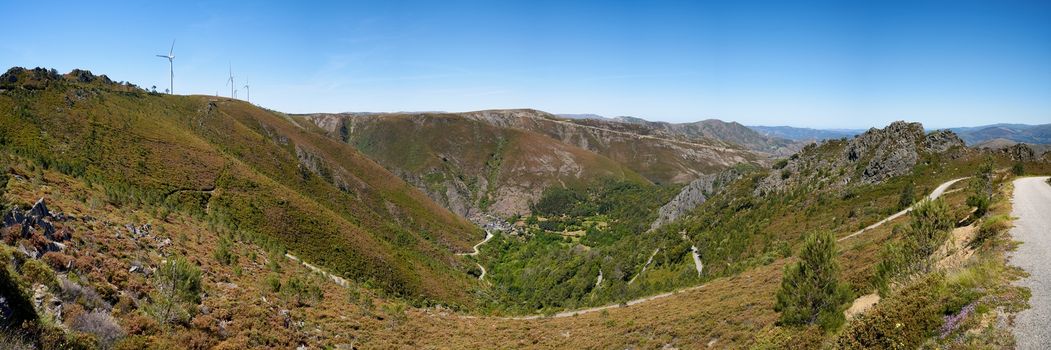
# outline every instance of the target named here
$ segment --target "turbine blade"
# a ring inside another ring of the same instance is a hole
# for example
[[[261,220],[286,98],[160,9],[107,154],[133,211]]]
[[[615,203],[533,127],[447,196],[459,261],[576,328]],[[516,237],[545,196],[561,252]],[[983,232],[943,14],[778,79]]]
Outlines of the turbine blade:
[[[162,55],[155,55],[158,57],[167,58],[170,56]]]
[[[169,53],[169,57],[173,57],[172,55],[173,53],[175,41],[175,39],[173,39],[173,42]]]

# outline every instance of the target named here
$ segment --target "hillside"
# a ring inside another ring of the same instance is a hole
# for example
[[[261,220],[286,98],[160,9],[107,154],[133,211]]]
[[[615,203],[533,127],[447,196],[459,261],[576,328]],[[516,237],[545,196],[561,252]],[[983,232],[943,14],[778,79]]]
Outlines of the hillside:
[[[351,145],[425,192],[436,201],[463,217],[477,218],[489,213],[504,217],[527,212],[530,205],[544,188],[591,181],[606,177],[648,182],[631,170],[601,155],[567,144],[556,142],[536,133],[512,128],[502,128],[485,122],[447,114],[393,115],[313,115],[301,124],[311,126],[316,123],[328,134]]]
[[[643,119],[630,117],[619,117],[614,120],[621,122],[641,125],[654,130],[658,134],[687,139],[706,139],[717,140],[736,145],[755,151],[781,156],[791,155],[800,149],[805,144],[793,142],[789,139],[778,136],[769,136],[755,131],[736,122],[727,122],[716,119],[710,119],[687,123],[673,123],[648,121]]]
[[[453,252],[466,251],[483,233],[461,218],[433,203],[424,195],[349,146],[299,127],[287,117],[237,100],[199,96],[174,96],[149,93],[130,86],[113,84],[107,78],[79,70],[62,77],[53,71],[14,68],[3,75],[0,97],[0,149],[33,160],[46,169],[56,169],[104,190],[109,201],[117,206],[146,204],[157,205],[207,218],[214,223],[244,233],[266,244],[278,245],[311,262],[349,278],[375,285],[396,295],[457,304],[468,303],[467,291],[472,284]]]
[[[95,126],[95,134],[110,151],[143,150],[149,144],[166,143],[170,154],[181,152],[224,165],[245,186],[235,187],[221,180],[213,190],[202,184],[203,209],[182,201],[135,200],[110,185],[103,172],[115,160],[105,157],[87,163],[82,172],[68,170],[85,152],[60,147],[61,157],[35,158],[29,143],[40,131],[21,126],[37,119],[72,121],[52,115],[36,117],[28,102],[15,109],[26,120],[4,116],[0,207],[5,218],[0,256],[6,257],[1,282],[12,281],[35,309],[21,340],[0,337],[7,344],[30,343],[45,347],[189,348],[328,347],[388,348],[575,348],[579,347],[784,348],[790,338],[796,348],[857,347],[865,329],[901,325],[941,346],[960,339],[977,345],[1005,336],[995,323],[980,322],[1016,311],[1020,291],[1006,284],[1015,273],[997,263],[1006,245],[1000,238],[962,242],[961,248],[976,242],[978,249],[953,249],[939,261],[959,261],[939,268],[947,276],[935,299],[926,298],[920,282],[898,283],[879,303],[843,325],[840,332],[822,333],[813,326],[782,326],[773,307],[783,272],[808,231],[829,230],[842,238],[899,210],[904,187],[914,186],[916,198],[949,179],[971,175],[990,155],[999,169],[1014,162],[1000,152],[985,153],[958,147],[950,133],[923,134],[918,124],[898,123],[847,142],[828,142],[810,147],[784,163],[808,179],[783,183],[776,195],[755,195],[765,177],[783,175],[772,169],[747,170],[716,192],[695,188],[708,198],[676,221],[644,235],[660,205],[674,195],[673,189],[635,181],[609,181],[602,184],[544,191],[536,219],[522,218],[527,231],[520,235],[501,234],[481,247],[479,257],[454,258],[485,264],[491,271],[484,283],[463,285],[484,308],[455,310],[394,293],[377,278],[345,281],[319,273],[281,254],[306,255],[279,237],[269,239],[248,228],[243,217],[223,213],[260,205],[277,186],[264,179],[266,161],[291,163],[299,177],[349,178],[350,173],[333,170],[336,159],[317,156],[322,151],[295,152],[313,138],[280,115],[239,102],[220,99],[210,114],[192,114],[185,129],[179,111],[194,111],[178,102],[208,110],[210,98],[162,96],[132,91],[126,95],[63,80],[53,80],[45,90],[7,90],[0,98],[5,103],[54,99],[48,93],[81,89],[108,103],[105,108],[83,106],[98,100],[75,101],[68,111],[105,126],[110,117],[134,126],[117,134]],[[840,244],[836,258],[853,297],[871,293],[884,247],[904,239],[900,230],[914,218],[903,215]],[[180,258],[201,269],[199,299],[181,302],[172,316],[166,312],[162,272]],[[147,194],[155,185],[150,179],[178,184],[194,176],[174,176],[149,163],[124,174]],[[977,226],[967,221],[969,186],[959,181],[943,194],[964,229]],[[196,135],[223,123],[260,126],[260,132],[222,141]],[[886,177],[866,178],[864,170],[870,164],[897,164],[912,151],[918,155],[908,170]],[[75,144],[78,133],[46,129],[48,140],[36,146]],[[101,110],[128,113],[139,109],[124,106],[131,97],[151,103],[132,105],[158,114],[136,119],[105,114]],[[539,309],[548,314],[591,305],[612,305],[600,310],[538,317],[528,310]],[[264,215],[289,230],[310,230],[303,224],[268,212]],[[342,156],[354,160],[355,151],[337,142],[315,141]],[[354,229],[319,203],[312,215]],[[966,320],[938,339],[943,315]],[[388,173],[379,172],[416,200],[426,199]],[[691,244],[697,247],[705,269],[699,274],[690,255]],[[265,145],[287,136],[287,156]],[[1047,162],[1025,161],[1027,171],[1048,172]],[[307,196],[285,190],[282,197],[293,206]],[[1009,202],[997,196],[989,211],[1002,214]],[[148,133],[148,120],[165,127],[168,133]],[[32,219],[7,226],[15,212]],[[184,149],[173,142],[197,139],[193,149]],[[235,146],[254,138],[253,153]],[[457,251],[481,239],[480,234],[462,242]],[[846,182],[839,186],[813,186],[830,180]],[[358,187],[377,181],[362,175]],[[246,200],[226,207],[233,195]],[[485,314],[527,314],[523,317],[489,316]],[[190,175],[197,166],[179,165]],[[932,307],[915,310],[916,301]],[[157,105],[172,111],[156,112]]]
[[[490,213],[503,217],[528,213],[529,204],[537,200],[545,188],[590,183],[603,178],[614,178],[640,182],[685,184],[703,174],[719,171],[743,162],[757,164],[763,161],[764,155],[711,139],[684,140],[653,135],[650,130],[622,123],[614,123],[617,127],[580,124],[534,110],[503,110],[445,114],[315,114],[295,117],[319,127],[326,134],[351,144],[456,213],[469,217]]]

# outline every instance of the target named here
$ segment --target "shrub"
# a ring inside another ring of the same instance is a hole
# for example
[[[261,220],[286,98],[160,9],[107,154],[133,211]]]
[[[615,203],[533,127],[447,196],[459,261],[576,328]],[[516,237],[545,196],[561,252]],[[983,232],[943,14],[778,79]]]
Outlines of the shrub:
[[[72,266],[73,257],[63,253],[57,252],[46,252],[40,259],[46,263],[55,270],[65,270],[68,266]]]
[[[1021,176],[1025,174],[1024,164],[1020,162],[1016,162],[1012,167],[1012,173],[1017,176]]]
[[[971,243],[972,247],[976,247],[980,245],[985,241],[1010,228],[1011,226],[1011,217],[1002,214],[989,217],[982,221],[978,228],[977,234],[975,238]]]
[[[913,183],[909,182],[902,190],[900,194],[898,206],[899,210],[907,208],[913,204],[915,200],[915,188]]]
[[[219,242],[215,251],[213,254],[214,258],[220,263],[224,265],[229,265],[236,262],[236,257],[230,249],[231,244],[230,240],[225,237],[220,237]]]
[[[73,301],[78,303],[89,309],[103,308],[107,309],[110,307],[92,287],[85,287],[72,281],[65,277],[58,278],[58,296],[65,301]]]
[[[946,289],[943,275],[931,274],[922,280],[905,288],[898,293],[880,302],[872,309],[853,322],[844,330],[836,341],[836,348],[849,349],[914,349],[935,333],[942,323],[943,299]]]
[[[306,304],[308,302],[320,302],[323,298],[323,292],[320,286],[312,279],[301,279],[297,277],[291,277],[282,290],[292,298],[294,302],[298,305]]]
[[[177,256],[165,263],[156,273],[157,282],[154,310],[154,314],[162,322],[167,322],[190,319],[195,305],[200,304],[201,284],[201,270],[182,257]]]
[[[906,237],[907,248],[912,257],[926,259],[944,242],[948,235],[948,231],[955,226],[955,220],[947,204],[941,199],[924,200],[915,206],[911,214],[911,218]]]
[[[95,336],[102,348],[111,348],[114,343],[125,335],[123,329],[118,325],[116,321],[108,312],[96,310],[91,312],[81,314],[74,319],[71,325],[71,329],[90,334]]]
[[[37,315],[29,296],[24,292],[20,286],[16,276],[6,267],[6,262],[0,265],[0,295],[5,301],[6,307],[0,315],[0,329],[20,327],[25,321],[33,321],[37,319]]]
[[[6,329],[5,331],[0,331],[0,349],[13,350],[33,350],[35,347],[28,336],[23,334],[19,334],[14,332],[9,333]]]
[[[971,180],[969,187],[972,193],[967,199],[967,204],[976,208],[974,215],[979,218],[985,215],[992,200],[993,189],[992,186],[992,165],[989,161],[980,166],[978,170]]]
[[[40,283],[52,289],[56,288],[58,284],[54,271],[44,263],[38,260],[33,259],[29,259],[22,264],[21,269],[21,274],[31,283]]]
[[[275,293],[280,292],[282,285],[281,281],[278,275],[271,273],[266,280],[266,284],[270,292]]]
[[[775,311],[781,312],[780,323],[790,325],[800,325],[817,324],[826,330],[832,330],[839,327],[844,320],[843,311],[844,305],[849,299],[849,288],[838,281],[839,275],[839,268],[836,257],[835,239],[831,232],[818,232],[806,237],[799,255],[799,262],[786,266],[781,287],[776,296]]]
[[[897,276],[903,274],[905,269],[909,266],[909,257],[905,250],[900,243],[892,242],[882,248],[880,254],[880,260],[876,267],[876,272],[873,281],[873,286],[878,292],[881,297],[887,297],[890,291],[890,282]]]

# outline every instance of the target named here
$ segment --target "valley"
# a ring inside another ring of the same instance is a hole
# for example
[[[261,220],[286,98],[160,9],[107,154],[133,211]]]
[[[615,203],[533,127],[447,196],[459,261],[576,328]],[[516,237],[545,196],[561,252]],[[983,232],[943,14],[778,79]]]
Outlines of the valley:
[[[15,70],[4,75],[18,83],[0,92],[0,157],[6,169],[3,199],[5,276],[23,294],[4,298],[33,304],[19,341],[43,347],[228,348],[262,347],[455,348],[783,348],[790,339],[801,348],[866,348],[891,339],[912,345],[993,344],[1033,341],[1028,311],[1019,312],[1019,336],[997,322],[1025,309],[1027,284],[1015,285],[1024,273],[1006,262],[1011,234],[1029,243],[1025,231],[1009,231],[1008,212],[1025,209],[1012,185],[1038,195],[1047,183],[1018,175],[1051,173],[1051,158],[1020,145],[1009,151],[971,148],[950,131],[926,132],[919,123],[896,122],[849,138],[809,143],[785,157],[671,124],[563,119],[531,109],[444,114],[286,115],[222,97],[160,95],[108,83],[85,71],[60,76],[44,70]],[[832,313],[843,315],[855,299],[868,300],[837,320],[797,324],[784,322],[783,282],[819,233],[830,234],[838,292]],[[167,270],[199,274],[197,298],[173,300],[163,282]],[[879,336],[890,321],[918,330],[895,339]],[[918,303],[930,306],[915,313],[898,312]],[[1031,227],[1025,213],[1018,227]],[[1040,291],[1028,303],[1040,305]]]

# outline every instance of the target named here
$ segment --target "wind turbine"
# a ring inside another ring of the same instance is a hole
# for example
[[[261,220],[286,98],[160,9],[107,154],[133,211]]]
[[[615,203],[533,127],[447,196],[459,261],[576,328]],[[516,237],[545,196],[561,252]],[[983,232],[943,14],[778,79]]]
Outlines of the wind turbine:
[[[250,102],[250,88],[248,79],[246,76],[246,84],[243,86],[246,90],[247,95],[246,98],[247,101]]]
[[[170,87],[169,92],[174,95],[173,82],[174,75],[173,70],[173,61],[175,57],[173,54],[174,45],[176,41],[173,39],[172,45],[168,55],[157,55],[155,56],[168,59],[169,63],[170,73]]]
[[[233,74],[232,73],[232,65],[231,63],[229,73],[229,77],[227,81],[227,86],[228,84],[231,88],[231,98],[237,99],[236,98],[236,87]]]

